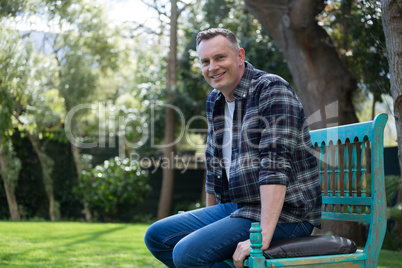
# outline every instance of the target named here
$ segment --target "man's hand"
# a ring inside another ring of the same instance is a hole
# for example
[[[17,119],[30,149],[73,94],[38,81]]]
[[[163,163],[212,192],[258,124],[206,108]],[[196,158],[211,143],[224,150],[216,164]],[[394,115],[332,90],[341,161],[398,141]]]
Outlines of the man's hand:
[[[243,264],[246,257],[250,255],[251,249],[250,244],[250,240],[245,240],[247,241],[239,242],[235,251],[233,255],[233,261],[236,268],[242,268],[244,267]]]
[[[250,255],[251,251],[251,245],[250,240],[245,240],[247,241],[239,242],[235,251],[232,258],[233,258],[233,262],[236,268],[243,268],[244,266],[243,264],[246,257]],[[261,248],[263,251],[267,249],[268,249],[270,243],[266,242],[263,241],[263,245]]]

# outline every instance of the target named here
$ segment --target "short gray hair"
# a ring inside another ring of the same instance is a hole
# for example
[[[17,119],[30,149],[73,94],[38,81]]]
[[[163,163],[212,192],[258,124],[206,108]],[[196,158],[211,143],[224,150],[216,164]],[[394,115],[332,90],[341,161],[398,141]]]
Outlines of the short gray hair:
[[[240,47],[238,40],[235,34],[229,30],[228,29],[220,28],[212,28],[200,32],[197,34],[196,41],[197,44],[196,49],[198,50],[199,45],[201,41],[210,39],[220,35],[224,36],[225,38],[229,40],[232,45],[234,49],[239,49]]]

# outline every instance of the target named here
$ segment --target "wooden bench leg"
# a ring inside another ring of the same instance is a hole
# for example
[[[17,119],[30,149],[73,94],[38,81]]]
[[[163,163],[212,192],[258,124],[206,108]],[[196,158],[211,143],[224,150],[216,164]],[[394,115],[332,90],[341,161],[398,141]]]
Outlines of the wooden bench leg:
[[[262,245],[262,237],[260,225],[259,222],[254,222],[256,223],[252,223],[252,227],[250,229],[250,241],[252,250],[251,251],[250,256],[246,261],[245,259],[244,265],[249,267],[250,268],[265,268],[265,258],[261,249]]]

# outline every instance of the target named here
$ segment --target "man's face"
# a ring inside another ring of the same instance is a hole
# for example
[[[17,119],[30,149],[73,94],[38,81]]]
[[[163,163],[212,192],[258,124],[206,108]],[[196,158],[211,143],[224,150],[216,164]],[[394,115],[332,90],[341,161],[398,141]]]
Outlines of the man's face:
[[[226,97],[231,96],[241,79],[244,69],[244,50],[241,48],[236,50],[225,37],[221,35],[219,35],[210,39],[201,41],[197,50],[202,66],[202,73],[207,82],[214,88],[224,93]]]

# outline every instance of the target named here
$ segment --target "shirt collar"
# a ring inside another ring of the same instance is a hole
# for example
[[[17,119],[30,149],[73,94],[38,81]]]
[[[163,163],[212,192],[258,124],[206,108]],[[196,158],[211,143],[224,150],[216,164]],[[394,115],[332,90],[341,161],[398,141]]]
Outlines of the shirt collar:
[[[246,98],[249,92],[250,86],[253,76],[254,72],[254,68],[249,62],[245,61],[245,70],[242,77],[233,94],[234,99],[245,98]]]

